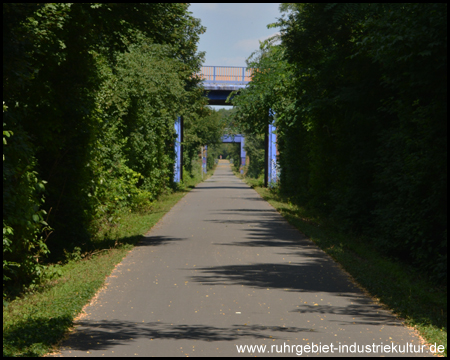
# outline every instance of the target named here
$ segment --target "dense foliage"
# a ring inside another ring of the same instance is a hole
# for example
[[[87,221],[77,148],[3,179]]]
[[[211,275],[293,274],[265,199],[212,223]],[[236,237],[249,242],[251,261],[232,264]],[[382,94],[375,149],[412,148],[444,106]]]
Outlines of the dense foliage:
[[[248,162],[245,167],[244,172],[246,176],[253,178],[258,178],[264,174],[265,164],[265,148],[264,135],[258,134],[254,134],[248,133],[245,137],[245,142],[244,149],[248,158]]]
[[[267,42],[261,45],[261,51],[250,58],[248,65],[258,69],[251,84],[232,101],[239,108],[235,118],[246,132],[263,134],[269,121],[268,108],[275,110],[281,173],[280,190],[294,201],[327,216],[345,229],[366,235],[381,251],[419,266],[441,280],[446,278],[447,255],[446,194],[447,168],[447,4],[315,4],[285,4],[280,8],[286,13],[278,24],[281,28],[281,43]]]
[[[121,210],[146,210],[158,195],[173,188],[174,142],[174,121],[178,116],[203,120],[205,101],[195,75],[204,56],[196,52],[199,36],[204,30],[199,21],[190,15],[187,4],[169,4],[57,3],[25,4],[3,3],[3,98],[4,102],[3,209],[3,263],[4,283],[18,287],[38,277],[44,254],[50,253],[54,260],[76,248],[87,248],[100,227],[118,224]]]

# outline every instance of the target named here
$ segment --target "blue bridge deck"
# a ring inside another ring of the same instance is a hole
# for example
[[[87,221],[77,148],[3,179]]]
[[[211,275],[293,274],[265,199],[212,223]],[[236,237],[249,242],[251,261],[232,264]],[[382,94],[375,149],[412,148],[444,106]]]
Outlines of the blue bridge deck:
[[[253,72],[253,68],[239,67],[215,66],[203,66],[199,74],[198,74],[203,80],[203,85],[205,90],[208,91],[209,105],[231,105],[225,102],[231,92],[244,88],[251,81],[251,77]]]

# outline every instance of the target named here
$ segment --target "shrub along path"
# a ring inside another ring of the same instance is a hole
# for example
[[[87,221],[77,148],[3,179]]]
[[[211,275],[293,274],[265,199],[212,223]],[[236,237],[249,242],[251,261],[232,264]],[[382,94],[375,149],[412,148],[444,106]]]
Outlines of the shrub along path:
[[[265,345],[264,354],[308,351],[307,345],[322,345],[325,351],[331,352],[330,345],[334,345],[334,355],[338,355],[339,345],[364,345],[374,356],[387,355],[378,345],[395,345],[398,352],[407,343],[415,345],[416,351],[421,342],[415,335],[390,313],[371,301],[340,269],[332,259],[288,223],[250,187],[233,175],[228,161],[221,161],[213,177],[199,185],[185,196],[144,238],[113,272],[107,280],[105,287],[85,310],[86,314],[79,319],[75,330],[62,345],[62,356],[236,356],[238,345]],[[263,355],[253,349],[252,355]]]

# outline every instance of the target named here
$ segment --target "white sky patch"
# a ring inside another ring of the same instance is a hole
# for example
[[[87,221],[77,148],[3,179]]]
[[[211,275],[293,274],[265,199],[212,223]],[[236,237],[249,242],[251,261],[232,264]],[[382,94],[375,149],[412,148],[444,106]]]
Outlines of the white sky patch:
[[[277,32],[273,34],[268,36],[264,36],[256,39],[246,39],[238,41],[235,45],[236,48],[242,50],[249,52],[249,54],[256,50],[258,51],[260,42],[261,42],[275,35],[279,35],[280,33],[281,32]]]
[[[221,66],[245,66],[246,57],[244,56],[239,56],[235,57],[222,57],[217,59],[218,64]],[[218,65],[216,64],[211,64],[212,65]],[[210,65],[210,64],[206,64],[206,65]]]
[[[246,59],[255,51],[259,49],[259,40],[264,40],[275,33],[278,29],[268,29],[266,25],[276,22],[280,15],[278,10],[279,4],[269,3],[215,3],[203,4],[193,3],[189,8],[193,16],[200,19],[201,23],[206,27],[206,32],[200,36],[200,41],[198,47],[198,51],[205,51],[206,53],[204,65],[213,66],[246,66]]]
[[[197,3],[196,5],[199,9],[208,10],[214,10],[218,8],[219,4],[217,3]]]

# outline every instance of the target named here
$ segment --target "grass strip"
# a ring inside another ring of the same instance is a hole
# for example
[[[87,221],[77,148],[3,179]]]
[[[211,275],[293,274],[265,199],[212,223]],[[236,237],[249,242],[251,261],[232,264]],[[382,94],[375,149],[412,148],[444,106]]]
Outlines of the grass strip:
[[[27,293],[3,306],[3,356],[41,356],[57,349],[57,345],[64,337],[73,325],[73,320],[103,285],[106,278],[114,268],[127,254],[145,233],[149,231],[188,191],[201,181],[201,178],[193,178],[186,181],[179,191],[161,197],[157,202],[151,212],[145,213],[129,213],[122,216],[121,225],[109,233],[105,239],[96,244],[97,250],[83,259],[72,260],[62,266],[58,266],[58,274],[43,281],[40,287],[33,292]],[[211,175],[214,170],[210,170],[205,178]]]
[[[383,255],[365,239],[351,234],[346,234],[339,231],[326,219],[311,215],[305,208],[290,203],[288,199],[277,193],[263,187],[261,179],[244,178],[244,180],[278,211],[283,217],[334,259],[350,274],[359,286],[375,300],[388,308],[409,326],[415,328],[428,344],[444,345],[445,351],[439,355],[447,356],[447,287],[434,285],[418,269],[394,259],[390,259]]]

